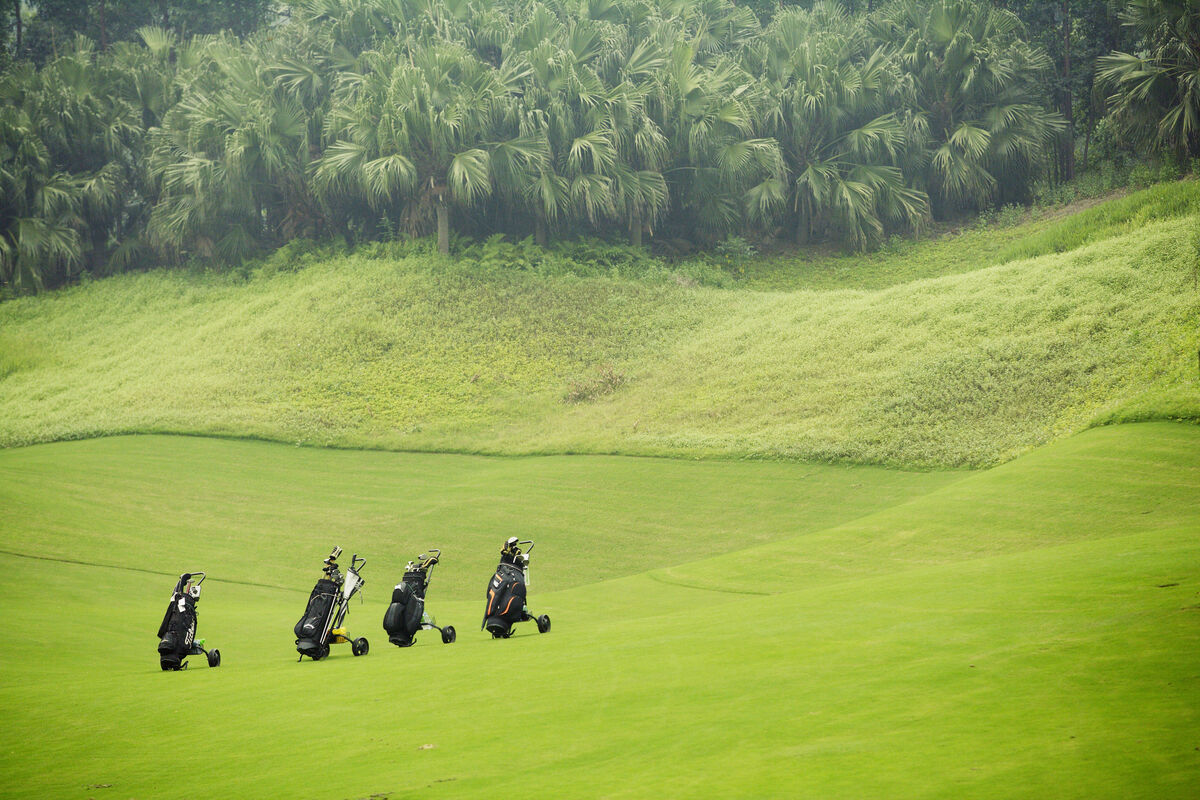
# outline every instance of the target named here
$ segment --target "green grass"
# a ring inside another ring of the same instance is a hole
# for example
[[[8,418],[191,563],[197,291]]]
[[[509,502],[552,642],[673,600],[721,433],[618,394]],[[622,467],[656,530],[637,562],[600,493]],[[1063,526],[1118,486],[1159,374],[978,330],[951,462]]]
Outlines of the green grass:
[[[1200,427],[1152,422],[1087,431],[985,473],[914,473],[855,467],[590,457],[503,458],[326,451],[262,443],[137,436],[0,451],[2,549],[86,564],[7,555],[0,581],[4,646],[0,647],[0,797],[491,797],[627,797],[1186,798],[1200,779],[1200,681],[1192,655],[1200,646],[1200,462]],[[372,653],[356,660],[342,647],[325,662],[296,664],[290,635],[325,550],[335,542],[368,556],[366,601],[350,611],[350,631],[372,638]],[[531,605],[554,618],[554,630],[495,643],[474,628],[496,547],[509,530],[537,537]],[[425,633],[410,651],[387,647],[378,626],[389,589],[410,552],[433,544],[447,551],[430,593],[430,609],[460,630],[452,647]],[[223,652],[225,664],[166,676],[157,670],[154,634],[174,573],[199,567],[209,572],[199,632]]]
[[[1200,615],[1200,426],[1148,420],[1200,420],[1200,297],[1195,290],[1196,183],[1174,183],[1065,218],[976,231],[858,259],[802,265],[757,262],[733,290],[700,286],[686,270],[576,275],[491,262],[528,249],[490,245],[458,264],[423,255],[284,253],[244,276],[153,271],[0,304],[0,709],[0,797],[624,797],[1191,798],[1200,779]],[[340,648],[325,662],[296,664],[291,633],[324,556],[335,543],[367,557],[365,602],[351,609],[349,631],[373,640],[366,659]],[[494,642],[475,628],[499,543],[510,534],[535,538],[531,607],[554,618],[553,631]],[[175,575],[207,569],[199,633],[224,654],[221,668],[159,673],[153,637]],[[406,560],[433,546],[443,548],[429,609],[460,632],[449,648],[427,633],[404,652],[386,645],[379,620]],[[985,471],[928,469],[999,464]]]
[[[421,254],[396,260],[355,256],[305,259],[297,271],[264,268],[246,277],[165,272],[121,276],[51,295],[0,303],[0,447],[126,433],[195,433],[347,447],[502,454],[596,453],[840,461],[937,468],[998,464],[1060,436],[1106,421],[1200,418],[1200,296],[1194,287],[1195,182],[1179,182],[1118,199],[1055,223],[1060,235],[1033,248],[1048,253],[1064,242],[1092,241],[1067,252],[1004,262],[994,250],[1024,228],[977,231],[979,261],[938,241],[927,244],[932,261],[908,251],[856,261],[865,288],[755,291],[694,286],[684,277],[584,277],[457,265]],[[907,277],[903,265],[911,260],[939,266],[926,278]]]
[[[1057,227],[1061,215],[1052,213],[1017,224],[986,223],[978,221],[972,226],[961,225],[927,232],[918,238],[894,237],[876,251],[858,253],[837,251],[803,250],[797,253],[786,252],[748,260],[741,264],[740,287],[763,291],[792,291],[800,289],[831,290],[845,289],[878,290],[914,281],[972,272],[1002,262],[999,257],[1016,243],[1038,232]]]
[[[1196,215],[1200,210],[1200,181],[1191,179],[1156,185],[1139,191],[1098,201],[1087,200],[1064,207],[1012,213],[1007,210],[994,218],[980,217],[971,225],[931,231],[924,238],[910,239],[895,237],[874,253],[822,253],[818,251],[747,260],[743,264],[742,286],[767,291],[855,289],[878,290],[914,281],[970,272],[1016,260],[1062,253],[1127,233],[1133,233],[1149,223]]]
[[[16,535],[6,535],[0,548],[28,555],[122,567],[133,553],[147,569],[178,561],[208,561],[218,543],[222,561],[211,568],[227,579],[272,586],[303,587],[316,573],[333,540],[372,554],[371,574],[397,576],[418,550],[452,539],[461,545],[450,566],[438,575],[439,593],[460,599],[480,596],[478,574],[493,568],[493,552],[510,534],[531,537],[560,556],[536,570],[538,584],[552,591],[629,572],[628,566],[612,561],[612,551],[635,553],[640,565],[676,564],[835,525],[890,506],[962,478],[966,473],[913,473],[870,467],[704,462],[612,457],[484,458],[476,456],[334,451],[249,441],[227,441],[189,437],[137,436],[108,438],[0,451],[0,507],[5,508],[5,530],[37,532],[26,546]]]
[[[629,387],[593,405],[561,410],[549,429],[588,431],[621,422],[633,448],[751,453],[759,456],[933,466],[995,464],[1087,424],[1148,391],[1176,390],[1178,416],[1194,419],[1200,409],[1195,353],[1200,346],[1199,297],[1185,284],[1190,245],[1182,238],[1192,221],[1182,219],[1056,257],[1019,262],[873,292],[742,294],[726,299],[725,314],[680,340],[675,350],[632,381]]]
[[[997,260],[1002,262],[1022,258],[1027,258],[1053,253],[1064,253],[1079,247],[1126,233],[1136,232],[1146,226],[1159,221],[1200,214],[1200,181],[1192,179],[1176,183],[1162,183],[1086,209],[1015,241],[997,255]]]

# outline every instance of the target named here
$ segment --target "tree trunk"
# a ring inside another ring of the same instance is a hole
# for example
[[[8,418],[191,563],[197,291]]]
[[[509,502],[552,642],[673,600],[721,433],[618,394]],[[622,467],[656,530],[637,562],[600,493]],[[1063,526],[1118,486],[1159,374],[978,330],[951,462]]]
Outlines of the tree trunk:
[[[438,248],[440,253],[444,255],[449,255],[449,218],[447,205],[443,202],[439,201],[436,206],[438,237]]]
[[[1091,91],[1089,91],[1089,101],[1087,126],[1085,133],[1085,139],[1083,157],[1083,168],[1086,172],[1089,168],[1089,162],[1090,141],[1095,123],[1094,114],[1095,110],[1094,103],[1091,99]]]
[[[630,245],[637,248],[642,248],[642,215],[640,206],[635,205],[631,211],[630,218]]]
[[[1067,140],[1064,155],[1064,178],[1068,181],[1073,180],[1075,176],[1075,167],[1074,138],[1075,134],[1073,114],[1073,90],[1071,84],[1071,21],[1068,0],[1063,0],[1062,6],[1063,10],[1064,68],[1065,97],[1063,110],[1067,123]]]
[[[105,13],[106,9],[106,4],[105,0],[101,0],[98,4],[98,21],[100,37],[100,47],[101,51],[107,50],[107,37]]]
[[[161,23],[164,30],[169,29],[169,21],[168,4],[167,0],[160,0],[159,6],[161,11],[162,19]]]
[[[547,247],[548,241],[547,228],[545,220],[539,215],[535,217],[535,227],[534,238],[537,245],[544,248]]]
[[[21,10],[22,0],[13,0],[14,12],[16,25],[15,34],[15,53],[18,59],[19,59],[22,48],[22,42],[23,32]]]

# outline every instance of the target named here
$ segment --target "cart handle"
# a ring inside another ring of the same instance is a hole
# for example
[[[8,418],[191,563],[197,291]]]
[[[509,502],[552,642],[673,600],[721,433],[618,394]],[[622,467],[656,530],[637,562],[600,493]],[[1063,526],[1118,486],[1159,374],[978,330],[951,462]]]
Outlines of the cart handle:
[[[356,553],[352,555],[352,564],[351,569],[358,573],[365,565],[366,559],[359,557]]]

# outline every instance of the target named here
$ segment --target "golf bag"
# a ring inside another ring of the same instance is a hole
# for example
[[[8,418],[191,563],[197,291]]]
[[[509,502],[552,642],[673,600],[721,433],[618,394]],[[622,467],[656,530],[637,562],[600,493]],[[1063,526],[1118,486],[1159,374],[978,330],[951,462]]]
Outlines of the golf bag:
[[[210,666],[218,666],[220,662],[219,650],[206,651],[203,647],[204,640],[195,640],[198,616],[197,606],[200,595],[200,585],[205,577],[205,573],[182,573],[176,584],[157,634],[160,640],[157,647],[162,671],[176,671],[187,667],[186,657],[193,655],[205,655]]]
[[[361,589],[365,582],[359,573],[366,561],[353,554],[351,567],[343,575],[336,561],[343,550],[336,546],[324,562],[322,574],[311,593],[304,614],[294,627],[297,650],[301,661],[306,654],[313,660],[319,660],[329,654],[330,645],[343,643],[351,641],[346,631],[342,626],[349,607],[349,602]],[[370,645],[364,637],[352,641],[352,650],[354,656],[365,655]]]
[[[294,627],[294,632],[297,639],[318,642],[323,641],[325,632],[325,625],[330,615],[340,589],[339,584],[332,580],[324,578],[318,580],[311,594],[304,614]]]
[[[456,639],[453,626],[438,627],[433,618],[425,610],[425,598],[433,567],[439,562],[441,550],[433,549],[433,556],[419,555],[417,560],[408,562],[401,582],[394,587],[391,603],[385,612],[383,625],[391,643],[399,647],[411,646],[417,632],[422,629],[435,629],[441,631],[443,643],[451,643]]]
[[[513,624],[536,619],[529,612],[526,605],[527,596],[529,553],[533,547],[533,541],[518,541],[516,537],[510,537],[501,552],[501,559],[487,589],[487,602],[484,619],[481,627],[491,633],[494,638],[510,638]],[[550,619],[546,614],[536,618],[539,632],[547,632],[550,628]],[[520,545],[529,545],[523,553]]]

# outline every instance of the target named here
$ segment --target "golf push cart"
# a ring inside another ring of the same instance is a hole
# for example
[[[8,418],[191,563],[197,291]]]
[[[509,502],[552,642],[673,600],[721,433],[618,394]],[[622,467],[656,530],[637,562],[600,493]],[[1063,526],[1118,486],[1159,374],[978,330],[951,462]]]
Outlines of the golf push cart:
[[[509,537],[501,551],[501,558],[496,571],[487,588],[487,604],[481,628],[490,632],[493,638],[509,638],[512,634],[512,626],[519,622],[535,620],[540,633],[549,632],[551,624],[548,614],[535,617],[530,614],[525,604],[529,579],[529,554],[534,545],[533,541]]]
[[[336,547],[325,560],[321,578],[317,582],[312,592],[304,615],[295,626],[296,644],[300,662],[305,656],[318,660],[328,655],[330,646],[351,641],[343,625],[350,601],[361,589],[365,582],[360,573],[366,562],[356,554],[352,555],[352,563],[343,576],[336,559],[343,553],[341,547]],[[352,640],[352,651],[354,656],[366,655],[370,647],[366,637]]]
[[[176,584],[158,633],[160,640],[158,647],[161,670],[166,671],[176,671],[187,668],[186,657],[205,655],[210,667],[220,666],[221,657],[218,649],[208,650],[204,649],[205,639],[195,639],[197,623],[197,605],[201,592],[201,585],[207,575],[203,572],[182,574]]]
[[[384,614],[383,627],[388,634],[390,642],[399,647],[412,646],[415,634],[420,630],[439,630],[444,644],[454,643],[456,636],[453,626],[437,627],[434,617],[425,612],[425,597],[433,568],[439,562],[441,553],[440,549],[430,549],[428,557],[424,552],[414,561],[408,562],[401,582],[394,587],[391,603]]]

